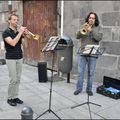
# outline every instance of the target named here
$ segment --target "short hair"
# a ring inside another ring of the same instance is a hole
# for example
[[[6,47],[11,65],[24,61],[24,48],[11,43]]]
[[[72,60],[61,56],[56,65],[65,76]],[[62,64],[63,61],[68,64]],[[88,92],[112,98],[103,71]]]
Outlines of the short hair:
[[[94,14],[95,16],[95,26],[98,26],[99,24],[99,20],[97,14],[93,12],[90,12],[87,17],[86,16],[85,22],[88,22],[88,20],[91,14]]]
[[[8,20],[11,20],[12,16],[20,17],[16,14],[10,14],[8,18]]]

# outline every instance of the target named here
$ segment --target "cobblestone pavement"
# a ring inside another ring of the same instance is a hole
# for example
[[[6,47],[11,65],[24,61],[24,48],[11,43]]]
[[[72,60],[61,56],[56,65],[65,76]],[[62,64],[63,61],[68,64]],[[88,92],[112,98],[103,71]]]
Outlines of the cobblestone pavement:
[[[76,96],[73,93],[75,89],[76,80],[70,80],[70,84],[66,82],[66,78],[61,78],[56,75],[54,75],[52,87],[51,109],[55,114],[51,113],[47,112],[38,119],[57,119],[55,115],[56,114],[57,115],[62,119],[120,119],[120,99],[116,100],[96,93],[96,88],[101,84],[95,83],[94,83],[93,87],[93,91],[94,95],[90,97],[89,101],[97,104],[101,105],[101,107],[91,104],[89,104],[90,108],[90,111],[87,103],[81,106],[76,107],[73,109],[70,108],[88,101],[88,97],[85,91],[85,82],[83,92]],[[23,64],[23,69],[21,82],[19,92],[19,97],[25,102],[21,105],[17,105],[16,107],[9,106],[6,101],[8,85],[9,81],[7,67],[6,65],[0,65],[0,119],[21,119],[21,112],[25,106],[28,106],[32,108],[33,112],[33,119],[37,118],[40,115],[44,112],[49,109],[49,105],[50,101],[49,102],[50,94],[50,81],[44,83],[38,82],[38,71],[37,67],[35,67],[25,64]],[[48,71],[48,76],[50,79],[50,71]],[[90,114],[91,112],[91,116],[90,118]]]

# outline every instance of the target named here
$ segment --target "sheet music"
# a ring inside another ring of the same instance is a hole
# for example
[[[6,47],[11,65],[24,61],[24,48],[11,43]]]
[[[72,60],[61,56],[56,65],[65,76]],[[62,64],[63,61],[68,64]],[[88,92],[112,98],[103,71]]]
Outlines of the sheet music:
[[[99,47],[99,45],[86,45],[84,50],[83,53],[84,54],[89,54],[91,51],[91,53],[92,54],[94,55],[97,54]],[[93,48],[92,53],[91,50],[91,48],[92,50]]]
[[[59,40],[60,40],[60,37],[56,36],[54,36],[50,37],[50,38],[45,46],[42,50],[42,52],[47,51],[54,50],[57,45]]]

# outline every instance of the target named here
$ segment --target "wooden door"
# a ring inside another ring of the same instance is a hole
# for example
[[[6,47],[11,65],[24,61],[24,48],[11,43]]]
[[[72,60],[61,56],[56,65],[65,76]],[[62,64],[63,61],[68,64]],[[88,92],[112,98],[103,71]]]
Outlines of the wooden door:
[[[42,49],[45,45],[51,36],[57,35],[57,1],[41,1],[35,0],[29,1],[29,0],[27,1],[23,1],[23,22],[24,26],[26,26],[28,30],[35,34],[39,34],[39,40],[33,40],[32,38],[28,39],[28,48],[25,48],[24,51],[24,55],[25,61],[31,64],[33,64],[35,62],[41,61],[43,59],[41,51]]]

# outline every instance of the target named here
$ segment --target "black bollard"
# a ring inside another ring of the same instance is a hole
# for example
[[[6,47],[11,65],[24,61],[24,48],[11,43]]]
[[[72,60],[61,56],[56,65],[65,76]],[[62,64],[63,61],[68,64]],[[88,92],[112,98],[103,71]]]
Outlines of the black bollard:
[[[33,112],[32,108],[26,106],[26,107],[23,108],[21,112],[21,119],[23,120],[27,119],[32,120],[33,118]]]

